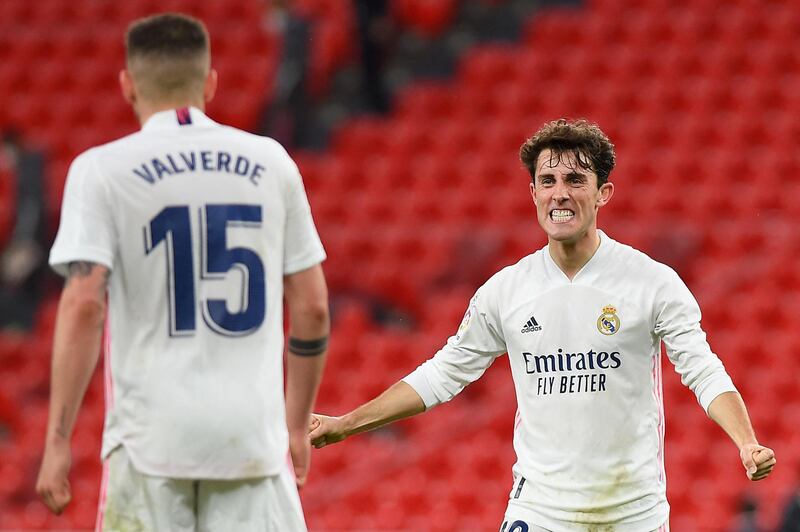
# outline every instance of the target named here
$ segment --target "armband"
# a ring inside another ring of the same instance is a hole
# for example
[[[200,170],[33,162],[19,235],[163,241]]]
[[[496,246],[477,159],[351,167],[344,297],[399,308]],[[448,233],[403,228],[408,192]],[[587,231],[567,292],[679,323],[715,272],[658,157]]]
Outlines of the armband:
[[[289,337],[288,344],[288,350],[292,353],[299,356],[317,356],[323,353],[327,349],[328,343],[328,336],[311,340],[303,340],[292,337]]]

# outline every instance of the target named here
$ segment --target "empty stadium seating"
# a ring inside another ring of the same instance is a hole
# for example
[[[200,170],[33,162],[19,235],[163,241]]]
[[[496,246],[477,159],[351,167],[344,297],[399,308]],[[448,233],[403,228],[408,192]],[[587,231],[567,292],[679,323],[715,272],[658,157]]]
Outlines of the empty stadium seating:
[[[446,83],[421,82],[402,90],[391,117],[354,119],[340,127],[327,153],[296,153],[329,259],[325,265],[334,304],[334,327],[329,366],[319,398],[319,411],[338,414],[376,395],[436,351],[457,326],[472,292],[490,273],[543,245],[527,187],[529,177],[515,156],[519,145],[547,119],[581,115],[598,122],[617,144],[616,196],[599,222],[612,236],[678,268],[699,300],[712,347],[721,356],[747,402],[760,438],[777,451],[781,463],[770,481],[750,485],[743,476],[735,447],[705,415],[665,360],[666,462],[673,531],[727,530],[743,493],[754,493],[761,506],[762,526],[773,527],[800,465],[799,381],[800,251],[800,157],[796,144],[800,127],[800,7],[788,2],[733,1],[591,0],[584,7],[544,9],[528,21],[522,43],[476,47],[463,58],[456,79]],[[155,10],[181,9],[208,19],[221,81],[219,100],[209,108],[213,118],[242,127],[252,128],[277,60],[277,43],[258,29],[259,2],[187,1],[112,2],[0,1],[0,98],[13,104],[0,111],[0,123],[18,123],[53,154],[48,201],[57,213],[67,162],[81,149],[136,129],[133,118],[116,92],[115,79],[123,54],[120,36],[128,20]],[[457,400],[422,417],[315,452],[311,481],[302,494],[311,530],[489,530],[498,528],[511,482],[514,393],[506,359],[501,359]],[[98,375],[90,386],[74,439],[73,505],[62,517],[51,517],[35,499],[33,487],[45,426],[49,346],[55,310],[51,302],[41,310],[35,340],[0,336],[0,529],[87,528],[94,522],[100,471],[99,441],[103,412],[103,385]],[[302,0],[297,6],[321,22],[311,69],[320,95],[332,72],[353,54],[347,32],[353,20],[341,1]],[[395,15],[415,29],[432,34],[446,30],[458,2],[396,1]],[[0,232],[8,230],[11,193],[0,179]]]

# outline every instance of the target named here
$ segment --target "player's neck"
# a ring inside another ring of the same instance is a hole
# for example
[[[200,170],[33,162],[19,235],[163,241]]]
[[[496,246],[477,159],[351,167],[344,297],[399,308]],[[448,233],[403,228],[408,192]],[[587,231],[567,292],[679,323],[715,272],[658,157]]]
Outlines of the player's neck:
[[[140,125],[144,125],[150,117],[160,112],[186,107],[194,107],[204,111],[205,106],[202,101],[182,101],[157,103],[141,102],[135,107],[135,112],[139,121]]]
[[[592,227],[581,237],[574,241],[556,241],[549,238],[548,248],[550,255],[556,264],[571,281],[575,276],[592,257],[600,246],[600,237],[596,228]]]

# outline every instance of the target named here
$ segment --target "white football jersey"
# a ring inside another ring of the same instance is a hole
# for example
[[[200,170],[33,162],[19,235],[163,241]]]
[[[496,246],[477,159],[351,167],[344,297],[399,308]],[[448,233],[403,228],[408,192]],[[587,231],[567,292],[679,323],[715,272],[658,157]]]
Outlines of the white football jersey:
[[[668,517],[663,455],[664,429],[660,355],[661,340],[666,344],[669,360],[705,409],[721,392],[736,391],[720,360],[712,353],[700,324],[700,310],[695,300],[675,271],[632,248],[614,241],[601,232],[599,249],[572,281],[558,268],[546,247],[497,273],[476,292],[458,331],[437,354],[404,379],[419,393],[428,408],[447,401],[480,376],[498,355],[508,352],[518,404],[513,441],[517,457],[510,497],[529,509],[532,522],[553,531],[585,530],[588,524],[615,524],[615,530],[656,530]]]
[[[283,277],[323,262],[325,254],[312,219],[299,171],[284,149],[276,141],[215,123],[195,107],[160,112],[148,119],[139,132],[84,152],[71,164],[65,189],[59,231],[50,255],[50,264],[63,275],[71,261],[90,261],[110,267],[107,357],[107,407],[102,456],[123,444],[135,467],[142,473],[167,477],[232,479],[275,475],[285,466],[288,446],[283,387]]]

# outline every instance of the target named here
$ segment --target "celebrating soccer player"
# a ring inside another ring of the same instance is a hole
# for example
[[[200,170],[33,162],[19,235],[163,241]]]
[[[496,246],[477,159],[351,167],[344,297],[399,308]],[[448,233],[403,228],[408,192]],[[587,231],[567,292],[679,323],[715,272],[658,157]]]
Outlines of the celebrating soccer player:
[[[474,294],[458,331],[436,355],[377,398],[338,418],[315,414],[309,431],[313,446],[320,447],[421,412],[449,400],[482,375],[496,357],[508,352],[519,405],[513,440],[518,460],[513,469],[514,481],[501,531],[566,531],[581,530],[652,531],[669,529],[663,454],[664,424],[661,379],[661,342],[665,342],[668,357],[710,417],[725,430],[737,446],[748,478],[759,481],[769,475],[775,464],[774,452],[758,443],[741,397],[717,356],[711,351],[700,323],[700,310],[693,296],[674,270],[597,230],[597,213],[611,201],[615,186],[608,180],[615,163],[614,146],[598,127],[587,122],[559,120],[547,124],[522,146],[520,155],[531,176],[530,190],[540,225],[548,237],[548,245],[494,275]]]
[[[70,439],[79,406],[99,353],[108,297],[109,316],[105,349],[107,409],[102,449],[104,469],[98,530],[248,530],[293,531],[306,530],[297,489],[306,479],[310,455],[307,427],[324,364],[329,324],[326,285],[320,264],[325,258],[296,165],[277,142],[213,122],[202,111],[215,92],[218,74],[210,68],[209,40],[204,25],[191,17],[169,14],[136,21],[127,32],[127,69],[120,73],[121,90],[143,126],[140,132],[82,153],[73,163],[68,174],[59,230],[49,262],[68,278],[59,305],[54,343],[50,411],[45,451],[36,489],[50,509],[59,514],[69,502]],[[283,383],[283,300],[285,295],[291,320],[285,399]],[[287,466],[287,450],[292,451],[294,475]]]

